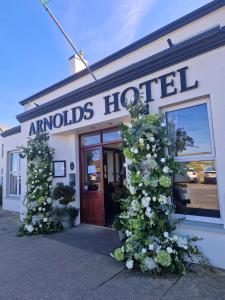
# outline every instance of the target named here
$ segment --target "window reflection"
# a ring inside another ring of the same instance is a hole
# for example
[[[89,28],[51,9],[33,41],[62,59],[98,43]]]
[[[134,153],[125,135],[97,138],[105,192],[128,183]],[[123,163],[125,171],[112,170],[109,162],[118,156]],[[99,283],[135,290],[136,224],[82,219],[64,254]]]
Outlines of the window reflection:
[[[81,146],[86,146],[90,145],[99,144],[101,141],[100,133],[93,133],[91,134],[82,135],[81,138]]]
[[[103,141],[104,143],[109,142],[121,140],[121,135],[120,130],[116,129],[117,130],[112,130],[103,132]]]
[[[84,160],[85,166],[84,171],[85,169],[84,180],[84,191],[100,191],[101,189],[101,167],[100,154],[100,150],[92,150],[88,151],[84,151]]]
[[[185,163],[181,163],[182,174],[177,174],[175,177],[175,184],[173,190],[173,195],[174,203],[176,207],[176,212],[183,214],[196,215],[214,217],[220,217],[219,207],[219,203],[217,189],[217,178],[215,166],[213,161],[192,161]]]
[[[169,133],[176,146],[175,156],[181,156],[211,153],[210,137],[209,130],[208,117],[207,108],[207,103],[190,107],[186,108],[172,111],[167,113],[167,117],[168,127]]]

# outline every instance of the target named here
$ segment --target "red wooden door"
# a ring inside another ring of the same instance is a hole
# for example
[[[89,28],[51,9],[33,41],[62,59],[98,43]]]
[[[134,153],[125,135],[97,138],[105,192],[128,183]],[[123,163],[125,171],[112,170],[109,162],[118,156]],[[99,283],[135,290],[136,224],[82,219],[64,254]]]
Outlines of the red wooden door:
[[[91,147],[89,148],[81,149],[81,168],[82,172],[81,189],[81,195],[82,199],[81,204],[81,212],[82,222],[90,224],[105,226],[105,222],[104,194],[103,169],[102,147]]]

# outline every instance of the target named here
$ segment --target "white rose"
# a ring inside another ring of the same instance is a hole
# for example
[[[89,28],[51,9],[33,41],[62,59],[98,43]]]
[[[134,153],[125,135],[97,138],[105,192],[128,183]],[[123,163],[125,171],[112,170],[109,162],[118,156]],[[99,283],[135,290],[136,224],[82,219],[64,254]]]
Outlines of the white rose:
[[[169,174],[169,170],[168,166],[166,166],[163,168],[163,172],[167,174],[168,172]]]
[[[152,244],[149,245],[149,250],[152,250],[150,251],[154,250],[154,245]]]
[[[152,198],[152,199],[154,203],[157,199],[154,195]]]
[[[126,230],[125,233],[127,237],[130,237],[132,234],[132,232],[128,230]]]
[[[142,138],[140,138],[139,141],[140,144],[143,144],[144,143],[144,139]]]
[[[143,183],[139,183],[139,187],[142,187],[143,185]]]
[[[165,238],[168,238],[169,237],[169,233],[168,232],[164,232],[164,234],[163,234]]]
[[[156,141],[155,140],[155,138],[154,137],[150,137],[149,141],[150,140],[152,142]]]
[[[139,152],[137,148],[134,148],[133,152],[134,154],[138,154],[138,152]]]
[[[51,204],[52,200],[51,198],[47,198],[47,203],[50,204]]]
[[[134,261],[131,259],[129,260],[127,260],[126,265],[127,269],[133,269],[133,265]]]
[[[133,200],[131,203],[131,208],[135,211],[139,211],[140,207],[140,206],[137,200]]]
[[[166,123],[164,122],[162,122],[161,125],[162,127],[166,127]]]
[[[173,253],[173,249],[171,247],[167,247],[166,250],[169,254]]]
[[[43,223],[44,221],[46,223],[48,220],[47,216],[46,218],[45,216],[43,219]]]
[[[157,154],[156,153],[152,156],[155,158],[157,158]]]
[[[143,247],[142,252],[144,255],[147,251],[147,249],[145,248],[144,249]]]
[[[148,150],[150,149],[150,145],[148,143],[146,146],[147,151]]]
[[[150,159],[152,156],[149,152],[146,156],[146,158]]]
[[[165,163],[166,159],[165,158],[161,158],[161,160],[159,160],[163,163]]]
[[[37,209],[40,211],[43,209],[40,207]]]

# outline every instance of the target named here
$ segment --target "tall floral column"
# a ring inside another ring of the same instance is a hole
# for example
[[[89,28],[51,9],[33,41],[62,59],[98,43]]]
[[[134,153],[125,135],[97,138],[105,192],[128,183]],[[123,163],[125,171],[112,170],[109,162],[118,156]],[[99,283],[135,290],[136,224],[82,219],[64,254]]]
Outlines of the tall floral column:
[[[174,208],[171,199],[172,178],[177,166],[173,158],[167,154],[167,148],[172,146],[167,131],[165,116],[152,114],[142,115],[143,107],[139,104],[130,109],[131,119],[131,124],[128,126],[122,125],[123,152],[125,156],[129,161],[128,170],[128,174],[125,184],[129,192],[129,196],[125,199],[121,199],[121,205],[122,211],[119,217],[120,226],[125,234],[124,244],[111,255],[119,261],[124,261],[128,269],[136,268],[144,272],[155,274],[170,273],[185,273],[185,260],[186,256],[197,256],[203,263],[205,261],[197,247],[192,243],[199,238],[181,237],[174,233],[177,221],[173,220]]]
[[[23,147],[20,153],[21,158],[27,158],[27,194],[24,201],[24,205],[26,210],[24,219],[19,231],[19,235],[30,235],[55,232],[61,229],[61,225],[53,219],[52,206],[51,192],[52,184],[52,162],[54,153],[54,149],[50,148],[48,144],[49,135],[45,133],[39,133],[34,138],[29,140],[27,147]]]

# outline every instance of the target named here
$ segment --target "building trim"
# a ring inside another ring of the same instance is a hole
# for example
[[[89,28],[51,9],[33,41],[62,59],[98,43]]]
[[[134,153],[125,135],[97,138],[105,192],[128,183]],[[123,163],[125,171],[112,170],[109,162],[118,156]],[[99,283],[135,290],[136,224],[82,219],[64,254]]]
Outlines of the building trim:
[[[20,125],[9,129],[5,131],[1,134],[3,138],[4,137],[7,137],[12,135],[17,134],[21,132],[21,127]]]
[[[184,16],[157,30],[141,39],[129,45],[107,57],[95,63],[90,66],[91,70],[94,71],[132,52],[170,33],[198,19],[203,17],[220,8],[225,6],[225,0],[215,0]],[[78,79],[88,74],[87,68],[81,71],[60,81],[41,91],[19,102],[22,106],[32,101],[36,100],[40,97],[45,95],[57,89]]]
[[[134,64],[113,73],[95,82],[89,84],[55,99],[27,111],[18,115],[17,118],[21,123],[51,112],[61,108],[91,97],[103,92],[119,86],[126,83],[137,79],[155,72],[202,54],[222,46],[225,45],[225,27],[221,28],[217,27],[171,47]]]

